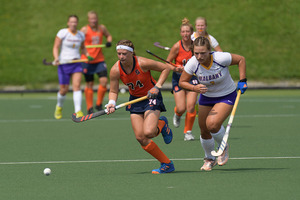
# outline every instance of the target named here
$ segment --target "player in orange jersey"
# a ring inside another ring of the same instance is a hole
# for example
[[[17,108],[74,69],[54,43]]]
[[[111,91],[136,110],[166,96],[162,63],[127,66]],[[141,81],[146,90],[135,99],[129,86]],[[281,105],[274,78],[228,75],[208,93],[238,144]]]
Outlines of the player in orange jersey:
[[[192,56],[191,48],[192,44],[191,36],[193,32],[193,28],[188,19],[184,18],[182,22],[180,30],[180,34],[182,39],[175,43],[171,49],[169,54],[167,58],[167,61],[171,62],[175,59],[175,64],[179,67],[173,67],[172,86],[175,101],[176,107],[175,105],[174,112],[173,123],[176,128],[179,127],[181,117],[184,113],[186,111],[184,134],[184,141],[194,140],[194,136],[192,134],[192,128],[195,120],[196,114],[195,106],[197,99],[197,92],[183,90],[179,85],[179,80],[182,72],[185,65]],[[198,84],[197,78],[193,77],[191,81],[192,84]]]
[[[93,92],[94,78],[94,74],[97,74],[99,78],[99,84],[97,94],[96,110],[102,110],[102,102],[104,97],[107,90],[106,86],[108,81],[107,76],[107,67],[105,63],[104,56],[102,52],[102,48],[87,48],[88,52],[95,59],[87,63],[83,63],[83,75],[84,73],[86,83],[85,92],[86,101],[88,114],[93,113]],[[97,13],[93,11],[88,11],[88,20],[89,24],[83,27],[82,27],[81,31],[85,34],[85,40],[84,45],[93,45],[102,44],[103,36],[106,37],[106,47],[111,47],[112,37],[106,27],[102,24],[98,25],[98,18]],[[86,55],[82,55],[83,60]]]
[[[116,47],[119,60],[112,66],[110,73],[110,84],[109,101],[106,108],[109,114],[114,112],[119,90],[119,80],[121,80],[124,84],[128,86],[131,100],[147,95],[148,99],[131,105],[126,107],[126,111],[130,111],[131,124],[137,140],[145,151],[149,153],[161,163],[161,167],[157,169],[152,170],[153,174],[169,173],[175,170],[173,163],[161,150],[152,139],[161,133],[166,144],[169,144],[172,140],[173,135],[171,130],[168,126],[168,121],[166,117],[162,116],[160,118],[160,113],[166,111],[160,89],[168,76],[170,69],[166,64],[145,58],[135,56],[133,43],[128,40],[122,40],[118,42]],[[150,70],[158,71],[161,72],[160,76],[157,82],[152,78]]]

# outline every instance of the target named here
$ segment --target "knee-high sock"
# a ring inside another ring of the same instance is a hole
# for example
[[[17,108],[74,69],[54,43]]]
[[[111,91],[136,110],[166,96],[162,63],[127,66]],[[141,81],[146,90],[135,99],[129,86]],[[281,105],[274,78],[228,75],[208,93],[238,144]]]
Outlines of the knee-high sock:
[[[211,151],[215,150],[215,143],[213,138],[209,139],[202,139],[201,135],[200,137],[200,141],[202,146],[205,153],[205,158],[207,159],[211,159],[215,160],[215,157],[211,155]]]
[[[62,96],[64,95],[61,95],[58,91],[57,96],[57,106],[62,107],[63,107],[64,102],[66,97],[66,95]]]
[[[158,130],[157,136],[158,135],[160,134],[162,129],[165,125],[165,121],[163,120],[159,120],[158,123],[158,128],[157,126]]]
[[[99,85],[97,93],[97,100],[96,105],[98,105],[98,106],[102,104],[103,100],[104,97],[107,90],[107,88],[102,86],[103,85]]]
[[[156,144],[156,143],[151,140],[151,142],[146,146],[142,146],[143,149],[150,154],[160,162],[163,163],[168,163],[172,162],[170,160],[161,150]]]
[[[87,110],[88,110],[93,107],[93,90],[92,88],[88,88],[86,87],[84,91],[86,100]]]
[[[194,122],[196,117],[196,111],[195,109],[193,113],[188,112],[186,113],[185,124],[184,133],[188,132],[186,131],[191,131],[193,127]]]
[[[176,115],[181,117],[182,115],[183,114],[179,114],[177,111],[176,105],[174,108],[174,112]]]
[[[73,94],[73,101],[74,103],[75,113],[81,110],[82,95],[82,91],[80,90],[76,91],[74,91]]]
[[[220,129],[217,133],[211,133],[212,136],[217,143],[219,146],[222,141],[223,137],[225,133],[225,129],[223,125],[222,125]]]

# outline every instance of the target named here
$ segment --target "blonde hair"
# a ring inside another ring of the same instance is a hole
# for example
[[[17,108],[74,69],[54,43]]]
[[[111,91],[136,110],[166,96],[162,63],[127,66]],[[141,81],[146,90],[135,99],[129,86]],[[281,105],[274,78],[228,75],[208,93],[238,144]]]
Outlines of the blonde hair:
[[[89,15],[93,14],[97,16],[98,18],[97,12],[92,10],[88,12],[87,15],[89,18]]]
[[[192,52],[194,53],[193,51],[195,46],[206,46],[209,51],[211,51],[211,47],[210,42],[206,37],[202,36],[201,36],[197,38],[196,38],[193,43],[192,46]]]
[[[116,46],[121,45],[127,46],[133,49],[133,55],[135,56],[136,55],[134,50],[134,46],[132,42],[133,41],[122,39],[124,40],[120,40],[116,45]]]
[[[193,28],[192,24],[190,24],[188,19],[185,17],[186,18],[182,19],[182,23],[180,27],[180,31],[183,26],[188,26],[189,27],[191,32],[193,32]]]

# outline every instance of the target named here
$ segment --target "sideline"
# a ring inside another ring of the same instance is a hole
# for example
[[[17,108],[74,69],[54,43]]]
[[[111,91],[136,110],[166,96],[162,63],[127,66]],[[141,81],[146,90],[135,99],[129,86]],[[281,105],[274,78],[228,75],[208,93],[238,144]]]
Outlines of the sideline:
[[[157,162],[157,160],[155,159],[135,159],[131,160],[96,160],[76,161],[46,161],[26,162],[0,162],[0,165],[21,165],[40,164],[68,164],[87,163],[106,163],[125,162]],[[294,157],[247,157],[233,158],[229,158],[229,160],[252,160],[271,159],[300,159],[300,156],[296,156]],[[203,160],[203,158],[171,158],[171,160],[176,161],[194,161]]]

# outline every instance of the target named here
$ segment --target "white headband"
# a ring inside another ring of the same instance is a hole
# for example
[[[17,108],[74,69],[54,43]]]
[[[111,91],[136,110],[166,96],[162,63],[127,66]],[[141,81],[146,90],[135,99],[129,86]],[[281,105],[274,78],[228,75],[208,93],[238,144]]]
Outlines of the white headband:
[[[129,51],[132,52],[133,52],[133,48],[123,45],[118,45],[116,48],[116,50],[120,49],[124,49]]]

